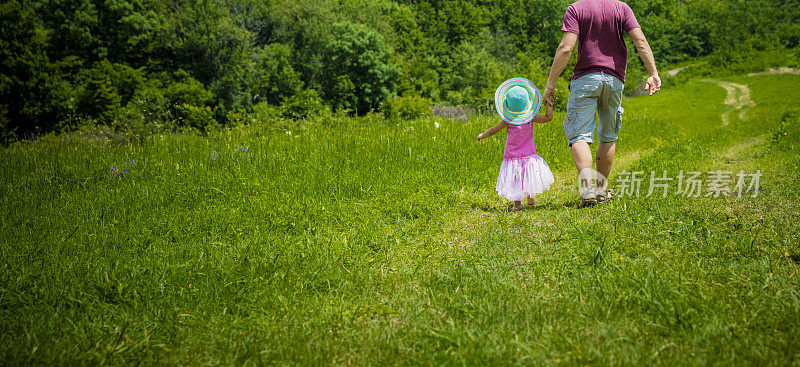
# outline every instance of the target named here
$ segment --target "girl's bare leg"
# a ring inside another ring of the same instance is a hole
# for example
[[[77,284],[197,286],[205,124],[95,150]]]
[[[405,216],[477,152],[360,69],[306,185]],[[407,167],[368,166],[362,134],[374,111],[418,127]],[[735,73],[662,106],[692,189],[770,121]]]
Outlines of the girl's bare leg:
[[[535,204],[535,200],[534,198],[529,196],[528,198],[527,196],[527,206],[531,207],[532,206]]]
[[[522,201],[514,201],[514,210],[517,211],[521,210],[522,209],[521,202]]]

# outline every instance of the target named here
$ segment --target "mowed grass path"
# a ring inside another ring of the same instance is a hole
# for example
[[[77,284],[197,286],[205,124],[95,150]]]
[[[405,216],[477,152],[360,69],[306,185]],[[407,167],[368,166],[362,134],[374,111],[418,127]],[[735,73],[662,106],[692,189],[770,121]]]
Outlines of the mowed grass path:
[[[800,363],[800,230],[800,129],[797,116],[782,120],[783,112],[800,106],[800,95],[790,92],[800,81],[800,75],[776,75],[724,80],[749,86],[755,103],[743,119],[731,112],[728,126],[722,126],[726,90],[711,82],[696,81],[664,90],[655,96],[627,99],[615,171],[667,171],[672,178],[682,171],[763,172],[759,197],[689,198],[677,195],[646,197],[647,179],[640,197],[622,197],[600,207],[578,210],[573,168],[562,130],[563,113],[536,131],[537,150],[557,175],[553,189],[537,197],[536,208],[516,213],[493,190],[502,156],[503,134],[477,145],[474,137],[497,120],[481,116],[466,123],[431,119],[391,124],[376,116],[301,124],[265,122],[205,137],[179,134],[153,137],[138,143],[98,143],[75,135],[14,144],[0,151],[0,358],[6,364],[168,364],[519,365],[542,364],[737,364],[780,365]]]

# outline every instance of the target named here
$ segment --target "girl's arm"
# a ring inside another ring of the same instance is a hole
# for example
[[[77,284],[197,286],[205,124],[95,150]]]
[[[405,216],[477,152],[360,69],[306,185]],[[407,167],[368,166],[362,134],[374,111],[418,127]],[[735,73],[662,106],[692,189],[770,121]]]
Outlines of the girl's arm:
[[[553,103],[552,99],[546,99],[545,102],[546,108],[545,115],[536,115],[533,120],[534,123],[546,123],[552,121],[553,115]]]
[[[485,131],[484,133],[478,135],[477,140],[480,141],[493,135],[505,128],[506,128],[507,124],[505,121],[501,121],[501,122]]]

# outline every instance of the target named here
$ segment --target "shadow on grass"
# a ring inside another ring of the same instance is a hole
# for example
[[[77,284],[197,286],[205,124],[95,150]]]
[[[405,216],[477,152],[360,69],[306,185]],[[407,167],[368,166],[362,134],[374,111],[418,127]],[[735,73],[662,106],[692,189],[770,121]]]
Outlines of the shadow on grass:
[[[541,205],[537,205],[531,208],[535,210],[539,209],[542,210],[557,211],[565,209],[563,208],[576,209],[580,209],[577,207],[580,201],[579,199],[567,199],[561,202],[554,202]],[[597,203],[591,206],[588,206],[581,209],[590,210],[593,208],[601,208],[614,206],[612,201],[605,203]]]
[[[523,205],[521,210],[516,211],[518,212],[539,211],[545,210],[546,211],[559,211],[566,208],[573,209],[577,209],[578,200],[567,199],[559,202],[551,202],[540,204],[538,202],[532,206]],[[495,202],[491,203],[468,203],[470,209],[477,210],[489,213],[500,212],[515,212],[513,203],[502,203]]]

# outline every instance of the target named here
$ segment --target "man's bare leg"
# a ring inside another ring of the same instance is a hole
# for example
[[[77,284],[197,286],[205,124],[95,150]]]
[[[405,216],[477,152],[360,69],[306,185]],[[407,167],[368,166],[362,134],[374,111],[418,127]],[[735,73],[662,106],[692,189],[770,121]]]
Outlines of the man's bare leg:
[[[581,191],[581,196],[585,199],[594,199],[594,195],[592,192],[591,175],[586,175],[585,173],[587,169],[591,170],[592,166],[592,157],[588,142],[582,142],[572,143],[572,156],[579,176]]]
[[[607,188],[607,179],[610,173],[615,154],[615,142],[600,142],[596,153],[597,165],[597,170],[600,175],[597,179],[597,192],[604,192]]]

